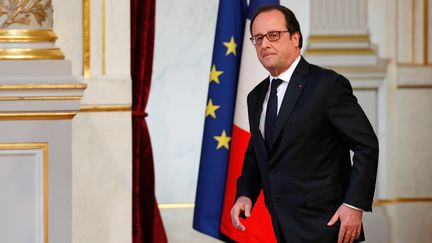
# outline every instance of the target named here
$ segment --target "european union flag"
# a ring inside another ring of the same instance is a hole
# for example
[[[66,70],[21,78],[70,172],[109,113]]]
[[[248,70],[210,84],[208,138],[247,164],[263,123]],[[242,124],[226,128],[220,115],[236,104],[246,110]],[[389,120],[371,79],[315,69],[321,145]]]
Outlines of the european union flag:
[[[246,0],[220,0],[219,5],[216,30],[210,74],[209,87],[205,119],[205,123],[201,155],[197,190],[196,195],[193,228],[203,233],[222,240],[229,240],[220,233],[220,226],[225,188],[226,177],[234,112],[237,85],[247,8]]]

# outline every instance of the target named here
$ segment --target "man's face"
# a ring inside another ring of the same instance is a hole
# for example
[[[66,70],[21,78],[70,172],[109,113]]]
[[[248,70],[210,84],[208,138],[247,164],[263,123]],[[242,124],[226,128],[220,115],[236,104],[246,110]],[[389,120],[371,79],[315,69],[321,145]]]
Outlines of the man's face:
[[[271,42],[264,36],[263,41],[260,45],[255,45],[258,58],[261,63],[273,76],[277,76],[288,69],[294,61],[300,54],[300,49],[298,48],[299,42],[299,33],[295,33],[291,36],[289,32],[281,32],[278,40]],[[277,10],[270,10],[272,11],[262,12],[256,17],[252,27],[252,35],[255,36],[264,35],[273,31],[287,31],[284,14]]]

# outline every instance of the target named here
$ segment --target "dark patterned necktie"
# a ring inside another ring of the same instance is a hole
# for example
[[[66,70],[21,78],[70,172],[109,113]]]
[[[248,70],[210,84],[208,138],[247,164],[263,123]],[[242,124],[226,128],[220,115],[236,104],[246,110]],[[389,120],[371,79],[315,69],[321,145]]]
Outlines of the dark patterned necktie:
[[[282,79],[273,79],[271,83],[271,88],[269,98],[267,105],[267,108],[265,120],[265,139],[268,145],[271,143],[273,136],[273,131],[276,123],[277,115],[278,102],[277,91],[277,87],[282,83]]]

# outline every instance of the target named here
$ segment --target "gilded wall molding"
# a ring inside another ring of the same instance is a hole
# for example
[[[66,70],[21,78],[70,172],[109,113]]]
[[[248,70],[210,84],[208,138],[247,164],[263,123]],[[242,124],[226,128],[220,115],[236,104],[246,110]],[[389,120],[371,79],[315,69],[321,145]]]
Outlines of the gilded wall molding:
[[[47,89],[51,90],[62,89],[74,89],[83,90],[87,88],[87,84],[83,83],[78,83],[64,84],[58,83],[60,84],[41,84],[37,83],[33,84],[27,84],[0,84],[0,90],[30,90],[35,89],[33,90]]]
[[[79,112],[129,112],[132,110],[132,106],[130,104],[126,104],[124,105],[82,105]]]
[[[18,113],[7,113],[3,112],[1,113],[0,114],[0,121],[21,120],[69,120],[73,119],[76,114],[76,112],[46,112]]]
[[[59,100],[81,100],[82,96],[9,96],[1,97],[0,95],[0,101],[29,101],[27,100],[36,101],[40,101]]]
[[[106,61],[106,0],[102,0],[102,40],[102,75],[106,75],[107,74]]]
[[[64,55],[59,48],[54,45],[57,38],[53,31],[53,9],[51,0],[2,0],[0,3],[0,43],[2,47],[0,50],[0,60],[34,60],[49,59],[53,60],[60,59],[64,59]]]
[[[28,150],[35,149],[42,150],[43,162],[43,222],[44,228],[43,233],[44,239],[44,243],[48,243],[49,228],[49,190],[48,181],[49,181],[48,153],[48,143],[44,142],[29,142],[25,143],[0,143],[0,150]]]
[[[86,79],[90,78],[90,26],[90,0],[83,0],[83,75]]]
[[[52,59],[64,59],[64,56],[60,49],[56,48],[50,48],[48,49],[0,49],[0,60],[31,60]]]
[[[308,49],[305,51],[305,55],[374,55],[375,53],[374,49],[368,48],[316,48],[312,49]]]
[[[56,34],[51,30],[30,30],[10,29],[1,29],[0,32],[0,42],[54,42],[57,38]]]
[[[408,203],[432,203],[432,197],[400,197],[402,198],[386,199],[378,199],[373,202],[373,206],[376,207],[399,204]],[[159,203],[158,206],[161,209],[178,209],[193,208],[195,207],[195,203]]]
[[[386,199],[378,199],[373,202],[373,205],[376,206],[381,206],[398,204],[407,203],[432,203],[432,197],[400,197],[402,198]]]
[[[319,42],[370,42],[369,37],[368,35],[311,35],[308,40],[310,43]]]

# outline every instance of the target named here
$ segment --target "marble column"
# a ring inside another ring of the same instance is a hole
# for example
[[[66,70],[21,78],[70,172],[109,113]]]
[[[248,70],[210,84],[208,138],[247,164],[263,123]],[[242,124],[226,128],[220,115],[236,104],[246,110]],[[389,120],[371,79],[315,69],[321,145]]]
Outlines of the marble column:
[[[35,242],[40,243],[57,242],[72,243],[72,120],[80,109],[80,102],[87,85],[79,82],[73,77],[71,61],[65,60],[61,50],[55,46],[56,36],[53,30],[53,9],[51,0],[0,0],[0,145],[0,212],[0,242]]]
[[[355,95],[370,121],[380,141],[381,153],[378,172],[378,176],[375,197],[379,198],[384,194],[387,187],[387,179],[386,175],[387,167],[384,157],[386,144],[386,116],[384,112],[386,108],[386,89],[385,82],[387,70],[387,62],[378,58],[376,46],[372,46],[369,34],[367,16],[367,0],[311,0],[311,30],[306,50],[304,54],[309,62],[335,70],[350,80]],[[375,207],[373,214],[364,213],[365,231],[368,242],[389,242],[389,230],[390,226],[385,216],[385,212],[382,207]]]
[[[311,0],[311,31],[306,52],[305,53],[309,58],[309,60],[320,65],[339,66],[350,66],[354,65],[371,66],[378,64],[378,59],[375,51],[371,45],[368,33],[367,20],[367,0]]]

